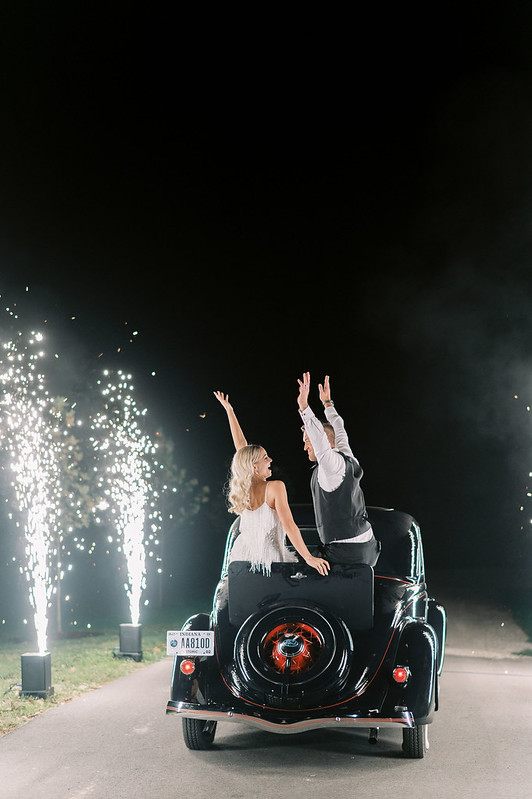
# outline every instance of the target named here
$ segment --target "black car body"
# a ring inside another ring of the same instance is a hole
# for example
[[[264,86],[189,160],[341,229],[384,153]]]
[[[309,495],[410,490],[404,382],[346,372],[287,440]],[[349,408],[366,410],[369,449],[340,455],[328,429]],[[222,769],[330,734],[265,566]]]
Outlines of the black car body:
[[[185,744],[192,749],[210,749],[218,721],[244,722],[275,733],[294,733],[322,727],[367,727],[374,742],[379,727],[396,727],[402,730],[403,751],[407,757],[423,757],[427,746],[427,729],[438,706],[438,682],[443,666],[446,629],[446,610],[427,594],[420,528],[412,516],[401,511],[368,507],[369,518],[382,549],[375,568],[365,565],[334,565],[325,577],[303,563],[273,563],[271,577],[251,572],[247,562],[229,562],[230,549],[239,532],[238,518],[230,529],[220,581],[215,593],[212,612],[193,615],[182,628],[194,639],[204,631],[214,631],[214,654],[210,656],[175,656],[168,714],[182,716]],[[312,506],[296,506],[293,513],[312,552],[317,543]]]

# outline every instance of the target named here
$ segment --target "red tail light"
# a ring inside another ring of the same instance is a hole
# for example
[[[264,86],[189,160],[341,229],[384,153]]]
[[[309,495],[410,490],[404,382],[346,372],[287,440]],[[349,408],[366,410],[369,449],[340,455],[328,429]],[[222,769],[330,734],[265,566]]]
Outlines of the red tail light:
[[[186,660],[181,661],[180,665],[180,669],[183,674],[187,676],[191,675],[195,669],[195,665],[194,661],[186,659]]]
[[[407,667],[399,666],[393,669],[392,675],[394,680],[398,683],[402,684],[406,683],[410,675],[410,671]]]

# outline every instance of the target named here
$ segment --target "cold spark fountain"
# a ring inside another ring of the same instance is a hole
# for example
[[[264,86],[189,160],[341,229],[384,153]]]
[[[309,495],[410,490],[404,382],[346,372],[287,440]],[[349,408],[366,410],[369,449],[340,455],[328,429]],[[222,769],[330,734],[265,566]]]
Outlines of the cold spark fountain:
[[[140,608],[142,593],[146,586],[146,565],[145,530],[152,490],[151,485],[153,455],[156,449],[149,437],[141,428],[141,421],[146,412],[138,409],[133,394],[132,377],[118,370],[115,381],[111,379],[101,388],[105,403],[105,411],[97,414],[92,423],[92,442],[101,464],[100,483],[103,493],[103,501],[99,503],[99,510],[109,507],[125,558],[127,570],[127,581],[124,586],[129,602],[131,625],[121,625],[121,639],[120,654],[140,659]],[[105,377],[110,377],[110,372],[104,372]]]
[[[11,485],[14,491],[16,510],[24,530],[26,563],[24,569],[29,585],[29,597],[33,609],[38,651],[38,655],[22,655],[22,692],[46,696],[53,692],[48,680],[51,670],[47,642],[48,611],[52,593],[50,562],[53,533],[57,520],[60,495],[60,474],[58,458],[51,433],[52,409],[53,402],[46,389],[44,376],[37,369],[37,362],[45,354],[39,349],[43,336],[34,332],[26,339],[22,333],[2,345],[4,353],[0,360],[0,381],[2,416],[2,445],[8,456],[8,468],[13,474]],[[24,657],[30,674],[44,669],[46,675],[44,688],[37,690],[25,690],[24,670]]]

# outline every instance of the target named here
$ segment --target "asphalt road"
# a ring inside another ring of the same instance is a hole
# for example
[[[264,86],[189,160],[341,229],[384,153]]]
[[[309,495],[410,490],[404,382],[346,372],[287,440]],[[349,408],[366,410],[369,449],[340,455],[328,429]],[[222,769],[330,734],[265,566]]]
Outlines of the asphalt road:
[[[477,799],[529,799],[532,794],[532,759],[529,754],[532,711],[532,659],[512,654],[527,641],[505,612],[479,604],[465,608],[458,602],[450,610],[448,652],[440,693],[441,708],[429,730],[430,749],[423,760],[405,760],[401,753],[401,731],[382,729],[377,746],[368,744],[366,731],[330,730],[283,736],[227,723],[219,723],[215,748],[209,752],[190,752],[183,744],[180,720],[164,715],[172,664],[170,658],[45,713],[0,740],[0,796],[4,799],[21,799],[30,796],[40,799],[167,799],[184,796],[205,798],[246,799],[253,793],[264,799],[297,799],[311,795],[335,799],[359,796],[369,799],[381,799],[399,792],[408,793],[409,799]]]

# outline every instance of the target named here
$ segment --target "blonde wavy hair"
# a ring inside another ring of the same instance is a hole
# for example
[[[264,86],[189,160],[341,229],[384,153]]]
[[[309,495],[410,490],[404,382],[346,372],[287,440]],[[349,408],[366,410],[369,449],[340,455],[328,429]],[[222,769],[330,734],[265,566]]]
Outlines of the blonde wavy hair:
[[[229,511],[236,514],[240,514],[251,506],[251,489],[254,472],[254,464],[258,462],[263,451],[263,447],[251,444],[243,447],[238,450],[233,457],[230,473],[228,493]]]

